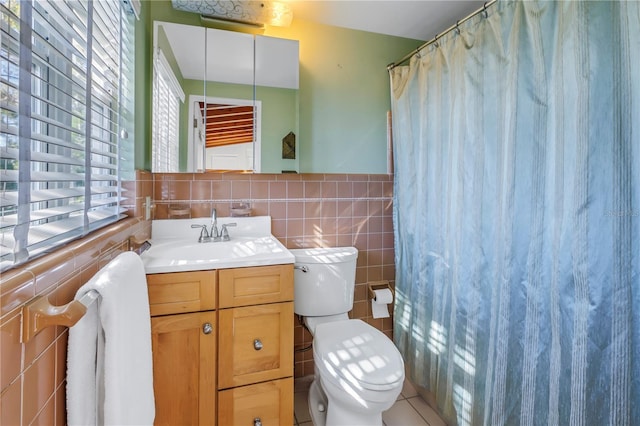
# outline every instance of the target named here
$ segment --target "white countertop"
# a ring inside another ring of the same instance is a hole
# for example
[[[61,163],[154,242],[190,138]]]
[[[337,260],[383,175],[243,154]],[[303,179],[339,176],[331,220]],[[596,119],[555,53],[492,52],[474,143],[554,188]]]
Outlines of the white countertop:
[[[190,227],[194,224],[210,226],[210,218],[157,220],[152,222],[152,230],[151,247],[141,255],[147,273],[161,273],[272,265],[294,263],[295,257],[271,233],[271,218],[267,216],[255,217],[231,217],[219,218],[217,222],[218,229],[225,223],[236,223],[237,226],[228,228],[231,241],[198,243],[200,229]]]

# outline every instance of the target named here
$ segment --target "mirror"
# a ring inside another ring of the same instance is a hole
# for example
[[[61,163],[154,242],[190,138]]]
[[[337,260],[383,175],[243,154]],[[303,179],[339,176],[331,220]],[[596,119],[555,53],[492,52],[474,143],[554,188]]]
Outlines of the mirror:
[[[297,41],[173,23],[156,21],[154,25],[152,167],[153,172],[188,172],[210,170],[247,170],[258,172],[279,173],[283,171],[299,171],[299,161],[295,152],[295,137],[298,133],[298,96],[299,70]]]

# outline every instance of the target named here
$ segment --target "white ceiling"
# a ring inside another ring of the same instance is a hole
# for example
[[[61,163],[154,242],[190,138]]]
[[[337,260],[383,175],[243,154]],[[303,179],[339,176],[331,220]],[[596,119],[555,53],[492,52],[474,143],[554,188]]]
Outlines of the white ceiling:
[[[469,1],[445,0],[307,0],[287,0],[292,6],[294,19],[302,19],[323,24],[409,38],[421,40],[430,40],[436,35],[483,6],[484,1],[475,0]]]

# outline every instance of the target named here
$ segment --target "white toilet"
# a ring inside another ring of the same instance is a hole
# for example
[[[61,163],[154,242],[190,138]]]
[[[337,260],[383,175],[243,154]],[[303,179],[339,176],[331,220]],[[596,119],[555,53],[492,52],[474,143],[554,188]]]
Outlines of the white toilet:
[[[401,391],[404,379],[404,365],[401,355],[391,340],[380,331],[358,319],[349,320],[348,313],[353,307],[357,252],[353,247],[340,248],[292,249],[295,259],[294,286],[294,312],[304,317],[304,322],[313,336],[313,353],[315,365],[315,378],[309,391],[309,405],[314,426],[355,425],[382,425],[382,413],[393,405]]]

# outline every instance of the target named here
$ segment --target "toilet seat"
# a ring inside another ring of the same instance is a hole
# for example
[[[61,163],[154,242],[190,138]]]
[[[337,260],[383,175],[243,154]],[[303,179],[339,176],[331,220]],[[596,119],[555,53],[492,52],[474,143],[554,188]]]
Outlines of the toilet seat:
[[[360,320],[341,320],[317,325],[314,337],[314,358],[316,365],[320,370],[323,379],[331,381],[338,385],[342,382],[347,382],[356,387],[372,391],[383,391],[393,389],[401,386],[404,379],[404,363],[398,350],[390,339],[380,331]]]

